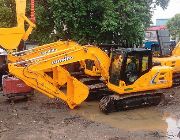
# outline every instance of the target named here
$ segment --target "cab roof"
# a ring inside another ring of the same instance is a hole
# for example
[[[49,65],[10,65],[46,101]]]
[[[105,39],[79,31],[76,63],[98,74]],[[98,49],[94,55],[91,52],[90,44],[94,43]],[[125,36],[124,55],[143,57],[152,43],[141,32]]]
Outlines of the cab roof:
[[[112,51],[115,53],[120,54],[124,53],[123,54],[127,53],[126,54],[132,53],[143,54],[151,54],[151,50],[150,50],[143,48],[119,48],[121,49],[116,49]]]

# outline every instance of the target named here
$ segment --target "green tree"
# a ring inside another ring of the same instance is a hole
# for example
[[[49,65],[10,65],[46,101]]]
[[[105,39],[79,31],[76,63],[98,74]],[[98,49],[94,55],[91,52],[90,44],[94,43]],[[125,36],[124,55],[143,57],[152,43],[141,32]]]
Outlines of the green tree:
[[[152,13],[154,6],[158,5],[162,7],[162,8],[166,8],[169,0],[109,0],[68,0],[63,1],[59,0],[35,0],[36,19],[36,23],[37,27],[30,37],[30,41],[31,40],[37,41],[43,44],[44,43],[51,42],[55,40],[54,36],[52,34],[55,29],[57,37],[64,39],[72,39],[84,44],[91,43],[113,43],[138,44],[142,41],[144,34],[144,29],[150,25]],[[0,27],[4,26],[11,27],[16,21],[14,0],[0,0]],[[29,6],[30,0],[27,0],[27,16],[30,17],[30,8]]]
[[[15,4],[14,0],[0,0],[0,27],[9,27],[16,26],[16,16],[15,9],[16,11]]]
[[[169,30],[171,35],[172,35],[173,39],[176,39],[176,37],[180,37],[180,14],[176,14],[175,16],[168,21],[167,26]]]
[[[37,27],[33,32],[29,39],[30,40],[36,41],[42,44],[45,43],[53,41],[53,37],[51,36],[54,26],[52,18],[52,14],[49,10],[49,2],[48,4],[47,0],[39,0],[37,1],[35,0],[35,4],[36,24]],[[0,0],[0,27],[11,27],[16,26],[17,23],[16,18],[16,11],[15,0]],[[27,0],[27,17],[30,17],[30,0]]]
[[[85,0],[68,0],[64,1],[56,0],[50,0],[51,11],[53,12],[54,24],[55,22],[55,28],[58,32],[60,38],[65,39],[72,39],[78,41],[82,43],[115,43],[138,44],[142,41],[144,34],[144,29],[151,24],[151,20],[152,12],[154,5],[159,5],[163,8],[166,8],[167,4],[168,4],[169,0],[146,0],[148,1],[140,0],[93,0],[89,1]]]
[[[52,12],[50,11],[50,7],[48,1],[46,0],[35,0],[35,10],[36,24],[36,28],[32,33],[29,39],[29,40],[33,41],[37,41],[40,44],[42,44],[54,41],[54,36],[51,35],[52,31],[53,33],[54,26],[54,22],[52,18]],[[30,0],[27,0],[27,16],[30,17]]]
[[[147,0],[150,5],[154,4],[152,5],[156,6],[156,5],[161,7],[163,7],[161,8],[166,9],[170,0]]]

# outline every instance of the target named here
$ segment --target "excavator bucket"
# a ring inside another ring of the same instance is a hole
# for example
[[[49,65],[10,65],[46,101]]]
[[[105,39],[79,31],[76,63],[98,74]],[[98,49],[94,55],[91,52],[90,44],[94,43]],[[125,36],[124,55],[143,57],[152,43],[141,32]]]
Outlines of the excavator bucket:
[[[13,27],[15,28],[0,28],[0,46],[1,46],[6,49],[9,50],[17,49],[18,46],[24,34],[24,30],[23,29],[18,27]]]
[[[8,28],[0,28],[0,46],[7,50],[11,50],[10,51],[17,49],[18,46],[21,40],[22,40],[26,41],[31,33],[33,28],[35,28],[35,24],[32,23],[25,15],[26,4],[26,0],[15,0],[16,4],[16,11],[17,23],[16,27]],[[25,20],[29,25],[29,26],[27,30],[25,32],[24,24]]]
[[[68,104],[71,109],[73,109],[75,106],[80,104],[88,97],[89,91],[88,87],[76,79],[76,78],[69,76],[67,80],[67,100],[70,100],[67,102],[71,104]]]

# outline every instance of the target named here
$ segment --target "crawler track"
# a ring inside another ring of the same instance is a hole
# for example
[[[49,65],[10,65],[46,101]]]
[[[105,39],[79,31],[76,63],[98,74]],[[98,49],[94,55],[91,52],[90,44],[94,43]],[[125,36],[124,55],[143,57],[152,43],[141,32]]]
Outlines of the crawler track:
[[[177,73],[173,74],[173,87],[179,87],[180,85],[180,73]]]
[[[101,81],[100,77],[94,77],[86,75],[82,72],[78,72],[71,74],[71,75],[83,83],[87,86],[89,87],[90,93],[92,91],[96,91],[97,89],[101,89],[106,87],[106,86],[102,80]]]
[[[120,95],[113,95],[105,96],[100,100],[99,107],[102,112],[106,114],[113,112],[116,112],[130,109],[142,107],[143,105],[143,107],[147,106],[158,105],[163,97],[163,93],[149,93],[146,92],[142,93],[137,93],[126,95],[118,96]]]

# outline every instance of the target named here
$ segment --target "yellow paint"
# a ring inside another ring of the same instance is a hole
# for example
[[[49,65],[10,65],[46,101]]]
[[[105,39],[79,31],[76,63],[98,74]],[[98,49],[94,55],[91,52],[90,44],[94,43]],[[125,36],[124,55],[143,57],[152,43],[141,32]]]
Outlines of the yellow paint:
[[[90,45],[82,46],[72,41],[59,41],[54,43],[42,45],[30,50],[9,54],[8,58],[10,62],[8,65],[9,72],[13,75],[24,81],[26,84],[30,86],[51,98],[57,98],[61,99],[66,102],[71,109],[82,103],[87,97],[89,93],[88,87],[70,75],[70,74],[67,70],[63,68],[64,65],[76,62],[80,62],[81,66],[85,68],[85,73],[92,76],[101,76],[108,83],[109,73],[110,59],[105,52],[98,48]],[[107,84],[108,88],[120,94],[131,93],[135,92],[142,91],[154,90],[162,88],[167,88],[172,86],[172,69],[169,67],[153,67],[150,71],[142,76],[132,85],[126,85],[124,81],[119,81],[119,86],[116,86],[109,83]],[[25,15],[26,4],[26,0],[16,0],[17,27],[9,28],[0,28],[0,45],[9,51],[17,48],[21,40],[26,40],[35,26]],[[93,66],[92,70],[87,69],[85,62],[85,60],[90,60],[94,61],[95,66]],[[29,25],[28,31],[25,31],[24,26],[25,20]],[[59,89],[62,87],[65,86],[68,88],[64,91]],[[46,72],[52,73],[49,76]]]
[[[180,42],[179,42],[174,49],[172,53],[173,56],[180,56]]]
[[[32,23],[25,15],[26,4],[26,0],[15,0],[16,4],[16,9],[17,25],[16,27],[8,28],[0,28],[0,46],[1,46],[8,51],[11,51],[16,50],[21,40],[27,40],[29,35],[30,35],[33,29],[34,27],[35,29],[35,24]],[[29,26],[27,30],[25,32],[24,26],[24,22],[27,22]]]
[[[153,58],[153,61],[156,62],[160,62],[162,66],[169,66],[173,68],[173,72],[176,73],[180,73],[180,42],[179,42],[174,49],[172,53],[172,56],[161,58]]]
[[[96,72],[101,72],[101,75],[105,80],[108,76],[108,69],[110,62],[110,60],[108,56],[102,51],[99,48],[92,46],[85,47],[77,44],[76,46],[70,47],[68,48],[64,47],[64,49],[51,53],[48,55],[43,55],[43,57],[38,57],[23,61],[19,61],[15,63],[9,63],[9,72],[19,78],[23,80],[26,84],[30,86],[51,98],[59,98],[65,101],[69,106],[72,109],[76,106],[80,104],[87,98],[89,91],[88,87],[79,81],[75,78],[71,76],[69,72],[63,68],[64,65],[80,61],[87,60],[85,59],[94,60],[96,69],[95,67],[94,75],[96,75]],[[59,89],[61,87],[66,84],[67,84],[67,90],[66,88],[67,93],[64,92]],[[53,77],[51,77],[47,74],[46,73],[47,70],[52,73]]]

